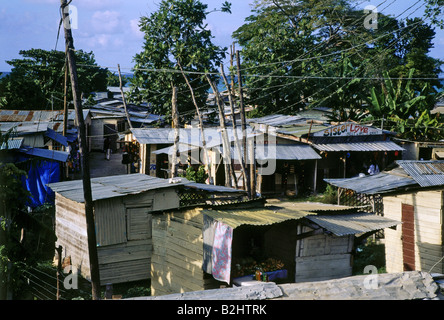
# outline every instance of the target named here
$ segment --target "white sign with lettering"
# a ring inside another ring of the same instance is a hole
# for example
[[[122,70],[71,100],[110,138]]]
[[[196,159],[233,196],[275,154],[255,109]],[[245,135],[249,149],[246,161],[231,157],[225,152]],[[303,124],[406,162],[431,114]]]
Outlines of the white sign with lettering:
[[[314,133],[313,136],[318,137],[329,137],[352,136],[373,135],[379,135],[384,134],[382,130],[371,127],[361,125],[354,123],[345,123],[340,125],[330,127],[324,130]]]

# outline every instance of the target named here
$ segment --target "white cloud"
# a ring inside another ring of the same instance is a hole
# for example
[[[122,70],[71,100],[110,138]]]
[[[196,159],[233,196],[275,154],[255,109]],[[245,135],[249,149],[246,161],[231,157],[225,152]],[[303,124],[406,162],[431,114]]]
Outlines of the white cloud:
[[[116,33],[120,30],[122,30],[122,19],[120,13],[116,11],[111,11],[107,10],[105,11],[97,11],[92,15],[91,22],[94,31],[98,33]]]
[[[143,32],[140,31],[139,23],[139,19],[133,19],[128,23],[130,23],[130,27],[131,33],[137,37],[138,38],[143,38],[144,35]]]

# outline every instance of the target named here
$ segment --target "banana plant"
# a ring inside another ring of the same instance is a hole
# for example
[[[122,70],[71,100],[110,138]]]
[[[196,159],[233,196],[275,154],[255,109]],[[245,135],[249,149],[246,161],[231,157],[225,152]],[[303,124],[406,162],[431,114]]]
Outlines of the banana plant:
[[[392,79],[390,79],[387,72],[384,73],[384,81],[379,92],[374,86],[370,91],[370,97],[368,97],[370,115],[376,119],[383,118],[387,119],[389,130],[398,132],[403,138],[418,140],[437,140],[441,138],[443,125],[438,115],[435,116],[430,113],[430,102],[423,93],[430,92],[429,84],[425,84],[420,92],[416,92],[412,86],[412,79],[415,69],[410,69],[407,80],[399,79],[395,85]]]

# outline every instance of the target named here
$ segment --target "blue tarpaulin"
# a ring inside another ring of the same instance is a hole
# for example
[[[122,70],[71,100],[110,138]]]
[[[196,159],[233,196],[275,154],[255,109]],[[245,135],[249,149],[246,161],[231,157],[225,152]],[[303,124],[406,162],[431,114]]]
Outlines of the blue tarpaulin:
[[[33,161],[30,168],[28,172],[28,177],[23,179],[24,184],[27,189],[31,194],[30,200],[28,205],[32,208],[35,208],[42,205],[46,203],[54,204],[54,192],[47,185],[50,183],[60,182],[60,165],[58,162],[46,161]]]

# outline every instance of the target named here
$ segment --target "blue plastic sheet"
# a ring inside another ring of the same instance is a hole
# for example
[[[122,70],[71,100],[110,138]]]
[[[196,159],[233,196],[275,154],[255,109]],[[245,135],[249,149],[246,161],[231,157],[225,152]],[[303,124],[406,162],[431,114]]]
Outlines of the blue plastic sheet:
[[[49,183],[60,182],[60,164],[56,162],[46,161],[36,161],[31,163],[31,166],[28,172],[28,177],[24,179],[24,183],[26,188],[31,194],[28,205],[32,208],[35,208],[44,204],[49,203],[53,204],[55,199],[54,192],[47,186]]]

